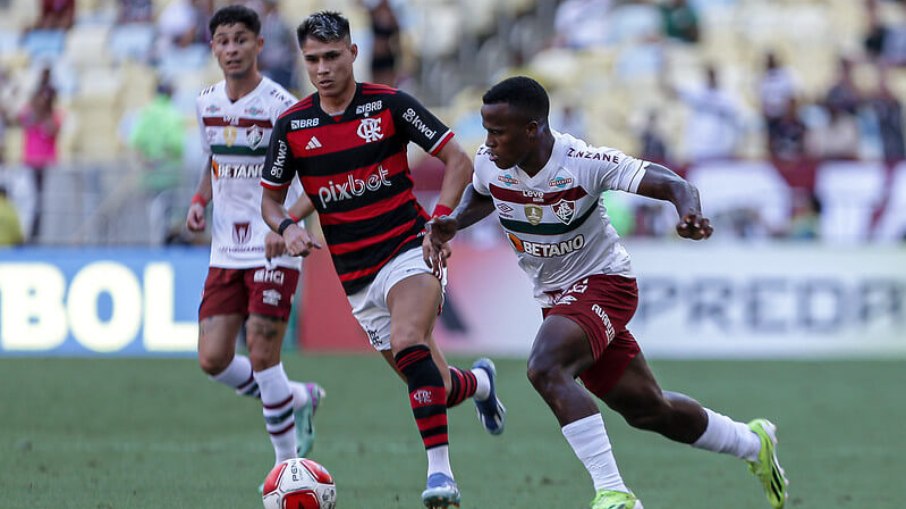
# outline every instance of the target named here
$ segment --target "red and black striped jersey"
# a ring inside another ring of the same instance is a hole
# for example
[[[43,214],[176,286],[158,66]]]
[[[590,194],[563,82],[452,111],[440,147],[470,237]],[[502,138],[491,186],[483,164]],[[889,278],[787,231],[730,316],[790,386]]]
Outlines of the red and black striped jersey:
[[[263,186],[274,189],[286,188],[297,175],[305,192],[314,204],[338,275],[346,293],[353,294],[368,285],[383,266],[400,253],[420,246],[422,233],[429,216],[416,200],[407,157],[407,144],[413,142],[432,155],[436,155],[453,136],[453,132],[411,95],[387,86],[358,82],[355,96],[345,112],[336,116],[327,115],[321,108],[318,94],[314,94],[300,101],[281,115],[274,127],[261,180]]]

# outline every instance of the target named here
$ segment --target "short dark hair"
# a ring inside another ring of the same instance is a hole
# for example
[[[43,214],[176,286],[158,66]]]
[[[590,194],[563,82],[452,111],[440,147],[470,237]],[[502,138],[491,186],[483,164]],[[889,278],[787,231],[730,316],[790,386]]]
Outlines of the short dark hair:
[[[320,42],[329,43],[344,40],[351,41],[350,34],[350,27],[348,19],[336,11],[320,11],[311,15],[300,24],[297,29],[297,38],[300,48],[308,37],[312,37]]]
[[[487,105],[492,104],[506,103],[523,113],[531,120],[545,123],[549,114],[550,106],[548,94],[542,85],[533,79],[523,76],[518,76],[505,79],[492,87],[482,97],[483,103]]]
[[[258,14],[253,10],[242,5],[231,5],[222,8],[215,12],[209,23],[209,29],[212,37],[218,27],[224,25],[242,24],[257,36],[260,35],[261,25]]]

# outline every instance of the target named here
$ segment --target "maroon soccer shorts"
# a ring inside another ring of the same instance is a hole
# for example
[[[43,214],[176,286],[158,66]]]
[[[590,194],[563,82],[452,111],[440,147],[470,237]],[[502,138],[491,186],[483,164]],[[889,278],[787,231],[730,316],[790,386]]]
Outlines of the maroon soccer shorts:
[[[205,283],[199,311],[199,320],[218,315],[239,314],[246,316],[256,314],[274,318],[283,321],[288,321],[299,277],[299,270],[277,266],[272,269],[262,267],[246,269],[231,269],[210,267]]]
[[[595,361],[593,365],[579,375],[587,389],[601,398],[610,391],[620,378],[631,360],[638,355],[641,349],[626,326],[636,311],[638,303],[638,287],[635,279],[616,275],[595,275],[574,283],[567,291],[558,295],[555,306],[543,310],[544,317],[555,315],[565,316],[578,324],[587,335]]]

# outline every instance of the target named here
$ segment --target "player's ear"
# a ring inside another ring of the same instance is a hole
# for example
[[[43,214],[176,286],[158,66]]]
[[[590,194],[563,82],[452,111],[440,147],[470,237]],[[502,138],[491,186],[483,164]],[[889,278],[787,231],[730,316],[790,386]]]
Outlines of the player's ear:
[[[540,129],[540,123],[536,120],[530,120],[526,126],[526,132],[529,139],[533,140],[539,137]]]
[[[355,61],[357,57],[358,53],[358,48],[357,44],[353,43],[350,46],[350,50],[352,54],[353,58],[353,61]]]
[[[257,37],[256,43],[258,52],[260,52],[261,51],[263,47],[265,42],[263,36],[259,35]]]

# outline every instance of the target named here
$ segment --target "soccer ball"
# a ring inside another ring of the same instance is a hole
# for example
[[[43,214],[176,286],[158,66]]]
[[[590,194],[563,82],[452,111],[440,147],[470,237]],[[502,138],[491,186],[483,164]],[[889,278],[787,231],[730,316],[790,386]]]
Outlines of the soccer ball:
[[[320,464],[310,459],[304,458],[293,458],[284,461],[274,467],[266,477],[263,489],[263,502],[265,509],[334,509],[336,504],[336,489],[334,481],[329,472]]]

